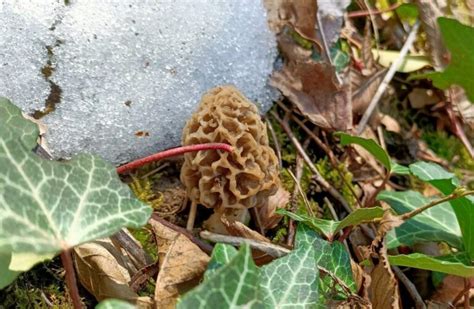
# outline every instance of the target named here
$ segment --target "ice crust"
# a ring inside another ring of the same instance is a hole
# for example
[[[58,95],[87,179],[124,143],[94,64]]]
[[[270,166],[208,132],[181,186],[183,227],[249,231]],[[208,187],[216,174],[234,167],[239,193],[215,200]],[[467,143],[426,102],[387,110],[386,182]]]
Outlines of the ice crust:
[[[18,1],[0,1],[0,95],[9,98],[29,113],[43,109],[53,84],[61,88],[61,100],[54,111],[41,119],[48,127],[47,138],[51,152],[57,158],[68,158],[80,152],[97,154],[114,163],[122,163],[167,148],[179,145],[183,126],[198,104],[203,93],[214,86],[232,83],[264,110],[268,109],[276,93],[266,85],[276,56],[275,36],[267,29],[265,11],[261,2],[253,0],[191,0],[169,1],[119,0],[79,0],[66,2],[48,0]],[[54,69],[48,78],[41,72],[49,60]]]

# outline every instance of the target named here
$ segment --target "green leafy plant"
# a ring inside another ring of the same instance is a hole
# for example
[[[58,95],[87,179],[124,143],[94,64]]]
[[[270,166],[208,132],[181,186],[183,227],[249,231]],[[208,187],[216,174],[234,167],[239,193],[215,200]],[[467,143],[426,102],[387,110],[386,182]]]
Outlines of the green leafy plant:
[[[344,299],[355,295],[356,290],[350,263],[350,257],[341,243],[332,244],[322,239],[313,231],[302,223],[297,230],[295,249],[287,255],[261,267],[257,267],[252,260],[250,249],[246,244],[238,251],[230,245],[216,244],[202,284],[183,296],[178,304],[178,308],[240,307],[263,308],[278,308],[288,306],[307,307],[324,306],[332,297]],[[337,286],[334,291],[334,282]]]
[[[474,202],[473,192],[461,186],[458,178],[435,163],[421,162],[412,163],[408,168],[393,163],[388,155],[375,141],[348,135],[344,133],[339,133],[343,145],[354,143],[363,147],[368,151],[386,167],[388,175],[386,178],[395,173],[410,174],[438,189],[442,196],[436,199],[429,199],[417,192],[413,191],[394,192],[390,191],[381,191],[376,199],[386,201],[405,223],[386,234],[389,247],[395,247],[402,244],[407,245],[412,245],[416,243],[433,241],[444,242],[457,249],[458,253],[435,258],[423,254],[417,253],[406,255],[389,256],[389,261],[394,265],[407,266],[452,274],[467,277],[472,276],[471,261],[474,257],[474,230],[472,226],[474,222],[474,214],[473,210]],[[457,218],[457,223],[453,220]]]
[[[442,89],[446,89],[452,85],[457,85],[463,87],[470,101],[474,103],[474,90],[472,86],[474,83],[474,56],[472,52],[474,45],[474,28],[463,24],[454,19],[439,17],[438,22],[444,43],[451,54],[449,64],[444,71],[422,75],[419,77],[427,77],[432,79],[435,86]]]
[[[18,272],[11,268],[16,259],[27,257],[27,269],[37,262],[60,253],[66,269],[68,277],[75,273],[70,271],[72,264],[69,250],[76,245],[113,234],[125,226],[140,227],[146,223],[151,213],[151,208],[134,198],[127,186],[121,182],[114,167],[100,158],[90,155],[80,155],[67,162],[59,162],[42,159],[33,152],[39,132],[36,125],[22,117],[20,110],[8,100],[0,99],[0,167],[0,213],[0,253],[2,257],[0,264],[2,275],[1,287],[8,285],[15,277]],[[68,282],[73,283],[75,278],[69,277]],[[75,288],[68,283],[70,291]]]

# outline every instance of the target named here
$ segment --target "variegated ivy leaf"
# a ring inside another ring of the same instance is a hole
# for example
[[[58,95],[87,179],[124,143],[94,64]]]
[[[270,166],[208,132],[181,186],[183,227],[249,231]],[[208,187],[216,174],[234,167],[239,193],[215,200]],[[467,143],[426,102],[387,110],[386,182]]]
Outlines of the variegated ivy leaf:
[[[315,250],[313,246],[309,245],[302,245],[294,250],[289,254],[270,263],[261,268],[261,285],[263,292],[263,302],[267,308],[306,308],[315,306],[318,302],[318,286],[319,272],[316,266],[315,259]]]
[[[390,231],[387,235],[387,244],[388,248],[393,248],[402,245],[406,245],[410,246],[418,243],[436,241],[443,241],[456,248],[462,249],[463,245],[460,228],[453,210],[449,203],[443,203],[427,210],[406,221],[400,226]],[[431,200],[418,192],[412,191],[397,192],[391,191],[383,191],[377,195],[377,199],[387,202],[398,214],[406,213],[428,204]]]
[[[223,266],[227,264],[238,254],[238,250],[232,246],[218,243],[213,249],[211,259],[208,264],[207,269],[204,275],[204,280],[207,280],[212,277],[216,270]]]
[[[0,97],[0,139],[4,139],[4,140],[15,137],[19,139],[24,143],[27,148],[32,149],[36,146],[36,141],[39,134],[39,130],[36,124],[30,121],[27,121],[22,115],[21,110],[12,103],[7,98]]]
[[[121,300],[115,299],[108,299],[99,303],[95,308],[98,309],[135,309],[138,308],[134,305],[130,303]]]
[[[9,285],[20,273],[20,272],[10,270],[9,268],[11,260],[11,253],[0,253],[0,290]]]
[[[1,99],[0,104],[0,123],[0,252],[7,254],[12,252],[27,253],[55,253],[82,243],[113,234],[124,226],[137,227],[145,224],[151,213],[151,208],[134,198],[127,186],[120,181],[113,166],[101,159],[90,155],[80,155],[67,162],[48,161],[40,158],[31,151],[38,132],[31,127],[31,122],[19,117],[20,111],[9,102]],[[5,117],[4,111],[11,116]]]
[[[299,247],[310,245],[314,248],[315,256],[315,263],[320,271],[319,288],[319,298],[318,307],[325,308],[327,303],[331,301],[342,301],[349,297],[348,293],[356,293],[356,284],[353,277],[350,255],[346,250],[342,243],[336,241],[332,243],[324,240],[313,230],[304,224],[299,224],[296,236],[296,246]]]
[[[246,246],[242,247],[239,252],[229,245],[219,244],[215,246],[203,283],[195,289],[183,297],[182,301],[178,304],[178,308],[234,308],[238,306],[243,306],[255,308],[310,308],[318,305],[318,286],[319,274],[316,263],[316,251],[310,242],[300,246],[287,255],[278,259],[260,268],[255,266]]]
[[[430,184],[440,191],[443,195],[448,195],[452,193],[460,187],[460,181],[455,175],[445,170],[440,166],[434,163],[422,162],[417,162],[409,166],[411,173],[426,182]],[[474,213],[473,209],[474,203],[474,196],[464,196],[466,197],[458,198],[448,202],[452,206],[457,218],[461,231],[464,248],[471,258],[474,260],[474,230],[472,227],[474,223]]]
[[[232,258],[228,264],[224,265],[215,271],[207,280],[185,295],[177,304],[177,308],[193,308],[197,309],[202,308],[264,308],[261,298],[261,292],[259,286],[259,270],[252,260],[250,248],[245,244],[237,254]]]

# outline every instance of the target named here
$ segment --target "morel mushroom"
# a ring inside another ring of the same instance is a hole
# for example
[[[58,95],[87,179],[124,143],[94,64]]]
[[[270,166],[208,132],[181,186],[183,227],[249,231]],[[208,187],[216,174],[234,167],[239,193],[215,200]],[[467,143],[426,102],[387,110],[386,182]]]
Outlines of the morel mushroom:
[[[197,110],[188,121],[183,131],[183,145],[213,142],[228,143],[233,147],[233,151],[229,153],[217,150],[209,150],[184,154],[185,161],[181,171],[181,180],[186,188],[188,196],[192,203],[188,228],[193,228],[196,205],[201,204],[209,208],[213,208],[216,213],[236,216],[239,210],[264,206],[268,201],[268,197],[276,192],[279,184],[278,171],[278,162],[273,150],[269,145],[265,124],[261,120],[256,106],[247,99],[233,86],[215,87],[204,95]]]

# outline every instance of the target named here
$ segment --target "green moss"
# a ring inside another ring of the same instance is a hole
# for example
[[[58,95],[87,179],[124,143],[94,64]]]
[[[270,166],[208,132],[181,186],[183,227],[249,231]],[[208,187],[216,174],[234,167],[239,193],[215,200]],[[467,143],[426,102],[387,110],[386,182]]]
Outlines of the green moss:
[[[155,179],[151,177],[146,177],[142,178],[140,177],[132,176],[132,181],[129,185],[131,189],[137,198],[143,202],[148,204],[154,209],[159,209],[162,204],[163,200],[163,194],[160,192],[156,192],[153,188]]]
[[[346,199],[350,206],[355,206],[356,202],[356,198],[351,191],[356,191],[356,190],[352,183],[353,177],[352,173],[347,170],[344,163],[340,163],[337,170],[333,168],[328,159],[326,157],[317,161],[316,166],[322,177],[332,184],[336,190],[340,192],[345,199]],[[338,171],[338,170],[342,172],[343,179]]]
[[[300,35],[294,30],[289,30],[289,33],[292,38],[295,42],[297,44],[305,49],[311,50],[313,45],[314,44],[310,41],[304,38]]]
[[[65,285],[64,278],[62,274],[62,268],[59,257],[55,257],[52,261],[40,264],[29,271],[21,274],[11,285],[0,291],[0,308],[71,308],[72,304],[65,289]],[[92,307],[93,305],[90,300],[83,299],[83,303],[88,307]]]
[[[150,232],[152,228],[151,228],[150,224],[145,226],[140,229],[129,229],[130,232],[134,237],[142,246],[145,251],[146,252],[154,259],[152,260],[157,260],[158,257],[157,252],[157,248],[152,233]]]

